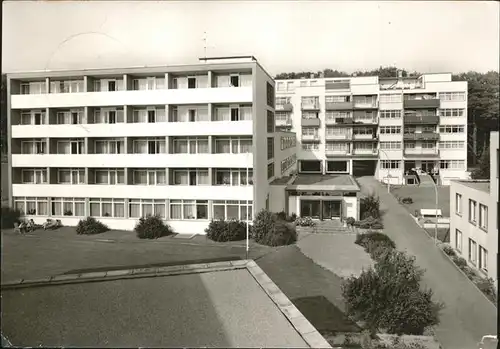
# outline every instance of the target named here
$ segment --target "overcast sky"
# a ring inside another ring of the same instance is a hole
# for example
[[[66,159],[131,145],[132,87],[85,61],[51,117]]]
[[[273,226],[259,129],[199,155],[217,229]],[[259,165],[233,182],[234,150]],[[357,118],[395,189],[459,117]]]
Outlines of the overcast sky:
[[[194,63],[204,55],[203,32],[207,32],[207,56],[254,55],[271,74],[287,71],[318,70],[329,68],[347,71],[372,69],[381,66],[392,65],[421,72],[459,72],[471,70],[484,71],[499,69],[499,3],[495,1],[402,2],[354,1],[349,2],[333,1],[242,1],[124,2],[118,1],[52,2],[3,1],[2,72],[162,65]]]

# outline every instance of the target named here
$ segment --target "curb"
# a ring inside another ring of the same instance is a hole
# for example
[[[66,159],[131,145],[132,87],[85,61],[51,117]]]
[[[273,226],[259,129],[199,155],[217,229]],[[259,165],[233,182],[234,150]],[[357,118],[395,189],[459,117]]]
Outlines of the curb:
[[[289,299],[267,275],[253,260],[246,263],[246,268],[261,287],[280,310],[306,343],[312,348],[332,348],[331,346],[318,331],[295,306]]]
[[[247,268],[246,267],[250,260],[238,260],[234,261],[230,261],[209,263],[161,267],[142,268],[109,271],[105,272],[93,272],[78,274],[66,274],[43,278],[26,280],[22,279],[4,283],[1,285],[1,289],[4,290],[44,286],[91,282],[108,281],[134,278],[160,276],[177,275],[231,270]]]
[[[447,260],[449,260],[453,265],[470,283],[474,285],[475,288],[479,290],[483,297],[495,306],[495,308],[498,308],[497,304],[496,304],[485,295],[479,288],[467,275],[464,271],[457,266],[450,256],[446,254],[440,246],[436,245],[435,246],[440,250],[441,254],[445,256]],[[497,297],[498,299],[498,294]]]

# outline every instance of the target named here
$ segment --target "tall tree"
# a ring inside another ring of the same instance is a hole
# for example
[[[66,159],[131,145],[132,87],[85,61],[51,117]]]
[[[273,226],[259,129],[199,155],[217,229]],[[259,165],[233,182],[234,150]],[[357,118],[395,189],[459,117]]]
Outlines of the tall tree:
[[[1,84],[0,97],[1,101],[0,114],[0,153],[4,155],[7,151],[7,131],[8,133],[7,126],[7,91],[6,87],[7,87],[6,75],[2,73],[1,80]]]

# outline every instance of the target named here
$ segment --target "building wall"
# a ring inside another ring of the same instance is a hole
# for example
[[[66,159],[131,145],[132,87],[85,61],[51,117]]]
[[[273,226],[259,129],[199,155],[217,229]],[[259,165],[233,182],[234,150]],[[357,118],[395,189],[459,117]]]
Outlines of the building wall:
[[[451,207],[450,218],[450,245],[457,250],[457,253],[467,260],[469,266],[479,270],[482,275],[493,278],[496,281],[497,274],[496,256],[498,252],[498,235],[492,227],[491,217],[488,218],[488,229],[484,230],[479,227],[479,205],[482,204],[488,207],[488,217],[492,209],[492,205],[490,193],[470,187],[462,182],[456,181],[452,181],[450,187],[450,203]],[[487,266],[487,272],[479,269],[478,261],[479,259],[479,249],[480,245],[488,251]],[[472,224],[469,220],[469,199],[476,201],[477,205],[476,210],[477,223]],[[469,238],[476,242],[476,263],[472,262],[469,258]],[[461,194],[461,213],[457,213],[456,195]],[[456,234],[457,229],[462,232],[461,247]]]
[[[379,141],[374,143],[378,149],[378,155],[369,159],[377,161],[375,176],[378,180],[395,184],[404,184],[404,161],[416,161],[416,167],[421,166],[421,160],[433,161],[435,167],[440,168],[440,177],[442,184],[449,185],[449,181],[453,179],[467,179],[467,81],[452,81],[450,72],[443,74],[424,74],[418,83],[411,83],[401,82],[387,84],[376,77],[325,78],[290,80],[277,80],[277,97],[289,97],[294,109],[291,113],[292,123],[292,131],[296,132],[298,141],[298,160],[319,160],[323,162],[323,174],[327,160],[347,161],[349,174],[353,174],[352,160],[366,160],[370,158],[363,158],[352,155],[334,156],[326,156],[326,117],[325,96],[356,95],[377,95],[378,107],[375,111],[378,121],[377,135]],[[423,156],[407,156],[403,154],[403,133],[404,129],[403,118],[380,118],[380,110],[399,110],[403,113],[403,95],[408,94],[440,93],[442,92],[462,92],[466,95],[464,101],[449,101],[441,98],[439,110],[446,109],[464,109],[464,114],[458,117],[448,116],[439,118],[439,124],[436,128],[439,132],[439,125],[458,125],[463,126],[465,132],[457,134],[447,134],[443,133],[439,134],[440,141],[463,141],[463,147],[458,149],[440,148],[438,156],[429,157]],[[319,113],[320,125],[318,129],[319,142],[316,150],[302,150],[302,123],[301,100],[304,96],[319,97]],[[333,80],[341,82],[350,82],[350,87],[342,89],[326,90],[324,85]],[[380,126],[396,126],[401,127],[401,134],[380,134]],[[401,149],[380,149],[379,142],[392,142],[401,142]],[[399,168],[383,169],[380,161],[391,160],[399,161]],[[401,97],[400,102],[388,102],[379,98],[383,94],[393,94]],[[440,164],[440,160],[450,160],[460,168],[452,168],[446,169]],[[394,88],[386,89],[392,84]]]
[[[489,228],[489,236],[490,240],[489,245],[498,247],[498,224],[500,206],[499,205],[499,166],[500,162],[499,153],[499,132],[490,132],[490,193],[489,220],[488,226]],[[498,265],[498,249],[489,256],[489,265],[497,267]],[[498,270],[496,269],[489,274],[496,280],[496,286],[498,291]]]

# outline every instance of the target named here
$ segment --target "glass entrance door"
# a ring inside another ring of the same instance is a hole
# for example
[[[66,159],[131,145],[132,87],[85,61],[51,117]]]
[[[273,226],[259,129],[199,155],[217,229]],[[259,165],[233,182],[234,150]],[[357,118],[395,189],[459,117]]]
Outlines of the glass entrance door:
[[[300,203],[300,216],[303,217],[309,217],[313,219],[319,219],[320,217],[320,201],[318,200],[301,200]]]
[[[421,161],[421,168],[423,172],[425,172],[430,173],[434,168],[434,161]]]
[[[342,212],[342,205],[340,201],[323,201],[323,219],[337,219],[341,218]]]

